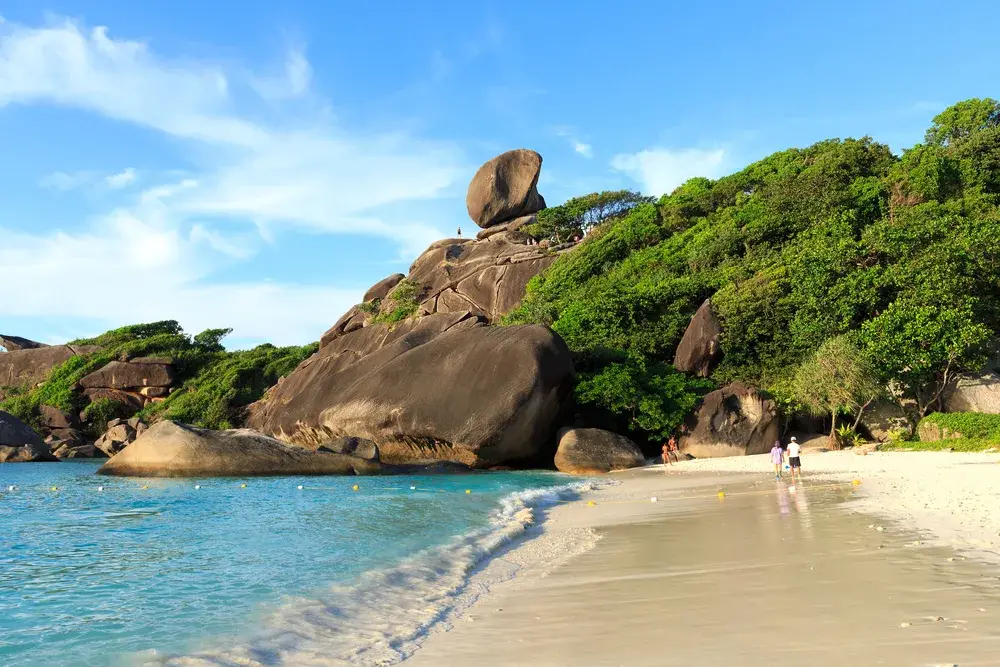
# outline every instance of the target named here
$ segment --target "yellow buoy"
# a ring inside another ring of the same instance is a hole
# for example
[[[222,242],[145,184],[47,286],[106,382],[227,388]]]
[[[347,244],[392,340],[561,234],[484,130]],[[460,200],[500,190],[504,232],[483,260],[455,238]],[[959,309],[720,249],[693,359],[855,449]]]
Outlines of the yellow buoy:
[[[717,495],[718,497],[718,498],[722,499],[725,497],[725,493],[723,491],[719,491]]]
[[[145,485],[141,487],[143,490],[147,490],[149,487],[146,485]]]
[[[855,479],[852,481],[852,485],[857,486],[861,485],[861,481],[857,479]]]
[[[356,484],[351,488],[355,491],[358,491],[360,487],[358,487],[360,486]]]
[[[241,488],[247,488],[247,484],[246,483],[242,483],[244,484],[241,484]]]
[[[467,494],[471,494],[471,490],[470,489],[466,489],[465,492]]]
[[[587,505],[590,506],[595,506],[596,504],[596,502],[594,501],[588,501]]]
[[[52,491],[57,491],[59,487],[53,486],[51,488]]]

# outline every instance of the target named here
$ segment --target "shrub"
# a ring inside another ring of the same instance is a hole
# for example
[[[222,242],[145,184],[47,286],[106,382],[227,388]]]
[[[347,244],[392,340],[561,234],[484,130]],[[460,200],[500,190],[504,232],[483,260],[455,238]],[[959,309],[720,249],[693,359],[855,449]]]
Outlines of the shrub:
[[[954,433],[959,433],[966,439],[989,439],[1000,443],[1000,415],[968,412],[962,413],[933,413],[921,420],[921,424],[930,423]]]
[[[418,300],[421,294],[421,285],[414,281],[405,279],[400,281],[378,305],[378,314],[373,317],[372,322],[376,324],[383,324],[392,325],[415,315],[420,304]]]

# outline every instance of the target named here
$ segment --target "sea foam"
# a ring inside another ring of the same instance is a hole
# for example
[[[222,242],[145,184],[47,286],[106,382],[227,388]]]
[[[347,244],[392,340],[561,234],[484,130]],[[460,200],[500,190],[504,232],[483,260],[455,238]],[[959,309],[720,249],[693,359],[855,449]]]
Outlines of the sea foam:
[[[141,658],[140,664],[179,667],[291,665],[307,666],[348,665],[378,666],[396,664],[414,652],[429,633],[448,627],[449,622],[487,591],[491,582],[478,582],[471,587],[472,577],[493,556],[519,538],[536,521],[536,513],[559,502],[575,499],[581,493],[608,483],[589,480],[559,486],[515,492],[503,497],[487,528],[468,533],[443,546],[429,548],[389,568],[363,573],[353,584],[333,586],[320,596],[292,598],[264,618],[260,627],[246,638],[226,642],[227,648],[209,648],[192,654]]]

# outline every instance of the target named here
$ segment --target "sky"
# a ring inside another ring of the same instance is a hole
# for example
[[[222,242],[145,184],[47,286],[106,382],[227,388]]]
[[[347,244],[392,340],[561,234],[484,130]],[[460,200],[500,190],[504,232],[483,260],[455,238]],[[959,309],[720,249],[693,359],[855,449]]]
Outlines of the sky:
[[[694,176],[720,177],[776,151],[835,137],[871,136],[899,151],[920,141],[934,114],[969,97],[997,97],[1000,3],[952,1],[944,17],[939,3],[922,2],[616,2],[541,3],[537,2],[397,2],[178,0],[2,0],[0,12],[0,332],[54,344],[134,323],[174,318],[192,335],[207,328],[233,327],[228,346],[304,344],[316,340],[377,280],[406,268],[435,239],[478,232],[465,210],[464,195],[475,169],[497,153],[520,147],[535,149],[545,158],[538,187],[550,205],[593,191],[628,188],[659,196]]]

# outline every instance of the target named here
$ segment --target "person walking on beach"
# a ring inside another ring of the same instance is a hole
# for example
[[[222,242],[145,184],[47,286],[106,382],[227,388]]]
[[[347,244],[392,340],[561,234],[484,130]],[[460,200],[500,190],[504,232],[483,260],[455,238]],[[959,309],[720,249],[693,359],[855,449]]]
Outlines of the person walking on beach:
[[[781,480],[781,471],[784,459],[784,451],[781,446],[780,441],[775,441],[773,446],[770,452],[771,460],[774,466],[775,480]]]
[[[795,437],[792,436],[788,445],[787,450],[793,485],[795,482],[797,476],[799,481],[801,484],[801,471],[800,446]]]

